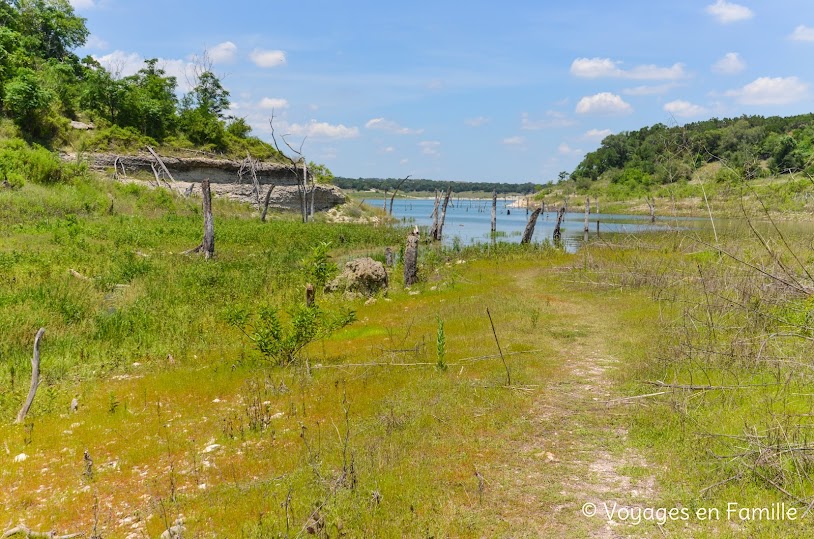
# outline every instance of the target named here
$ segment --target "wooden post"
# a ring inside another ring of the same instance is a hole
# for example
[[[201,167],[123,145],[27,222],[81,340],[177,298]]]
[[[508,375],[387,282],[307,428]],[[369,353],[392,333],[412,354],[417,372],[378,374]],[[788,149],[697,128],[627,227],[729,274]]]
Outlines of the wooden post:
[[[596,225],[596,232],[598,236],[600,233],[600,220],[601,219],[597,218]]]
[[[265,222],[266,220],[268,209],[270,202],[270,198],[273,190],[275,186],[271,185],[267,192],[264,200],[262,213],[261,216],[261,222]]]
[[[589,238],[589,225],[590,203],[590,198],[586,195],[586,201],[584,217],[584,229],[583,242],[587,242]]]
[[[45,333],[45,328],[40,328],[36,334],[34,344],[34,350],[32,358],[32,373],[30,389],[27,399],[18,414],[15,423],[17,424],[22,423],[26,416],[33,402],[39,385],[40,365],[40,354],[39,347],[41,339]]]
[[[497,200],[497,194],[495,189],[493,192],[492,202],[491,221],[491,232],[493,239],[496,231],[496,222]]]
[[[556,246],[561,242],[561,225],[566,208],[563,205],[558,211],[556,224],[553,233],[553,240]]]
[[[312,307],[315,302],[315,290],[312,284],[308,283],[306,286],[306,307]]]
[[[415,228],[408,236],[407,239],[405,251],[404,268],[404,280],[405,286],[410,286],[418,282],[418,275],[417,262],[418,252],[419,234]]]
[[[536,224],[536,221],[542,210],[541,208],[537,208],[530,216],[526,226],[521,240],[521,244],[526,244],[530,242],[532,238]]]
[[[207,178],[201,184],[203,200],[204,224],[204,235],[201,249],[204,253],[206,259],[213,258],[215,251],[215,246],[214,223],[211,204],[210,182]]]
[[[452,186],[449,186],[445,197],[442,206],[440,219],[438,225],[436,232],[435,240],[440,241],[442,238],[442,234],[447,208],[451,194],[452,190]]]

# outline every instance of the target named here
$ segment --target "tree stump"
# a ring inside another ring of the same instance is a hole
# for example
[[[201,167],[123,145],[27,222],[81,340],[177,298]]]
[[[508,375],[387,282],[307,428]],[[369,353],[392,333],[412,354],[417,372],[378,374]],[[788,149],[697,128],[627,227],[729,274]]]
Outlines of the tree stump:
[[[497,195],[496,190],[494,190],[492,199],[491,222],[491,232],[493,238],[496,231],[496,223],[497,201]]]
[[[204,226],[204,235],[202,245],[202,249],[206,259],[214,258],[215,248],[214,223],[211,204],[212,204],[209,179],[203,181],[201,185],[203,198]]]
[[[530,216],[526,226],[521,240],[521,244],[526,244],[530,242],[532,238],[536,225],[536,221],[540,214],[543,208],[536,208]]]
[[[419,234],[415,230],[407,236],[404,258],[404,280],[405,286],[410,286],[418,282],[418,271],[417,264],[418,252]]]
[[[391,268],[393,267],[394,263],[394,257],[392,249],[388,246],[385,250],[385,263],[386,267]]]
[[[553,233],[553,240],[556,246],[561,243],[561,226],[564,215],[566,210],[565,205],[559,209],[556,224]]]

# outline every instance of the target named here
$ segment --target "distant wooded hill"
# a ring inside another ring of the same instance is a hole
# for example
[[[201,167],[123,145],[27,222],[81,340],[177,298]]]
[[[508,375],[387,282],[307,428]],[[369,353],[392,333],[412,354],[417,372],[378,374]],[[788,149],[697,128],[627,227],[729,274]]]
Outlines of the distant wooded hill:
[[[491,193],[495,191],[499,194],[530,194],[536,192],[541,186],[530,182],[519,184],[484,182],[475,182],[453,181],[449,182],[424,179],[409,179],[401,184],[400,191],[407,192],[429,192],[445,190],[452,185],[453,192],[484,192]],[[356,179],[339,177],[335,177],[333,183],[343,189],[363,191],[372,189],[393,191],[402,180],[395,178],[360,178]]]
[[[587,188],[596,180],[606,180],[632,189],[690,180],[694,171],[707,162],[724,162],[727,166],[720,174],[742,179],[802,171],[814,173],[814,113],[788,117],[743,116],[736,118],[710,120],[672,127],[661,124],[632,131],[606,136],[598,149],[588,154],[569,177],[576,182],[578,188]],[[569,179],[564,173],[560,180]]]

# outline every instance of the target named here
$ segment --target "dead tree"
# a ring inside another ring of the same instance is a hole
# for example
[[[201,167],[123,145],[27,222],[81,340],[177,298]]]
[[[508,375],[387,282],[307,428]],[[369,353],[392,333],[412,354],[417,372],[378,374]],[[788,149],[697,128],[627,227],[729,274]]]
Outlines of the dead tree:
[[[16,425],[22,423],[28,413],[36,395],[39,383],[40,369],[40,353],[39,349],[40,343],[46,328],[40,328],[36,334],[34,344],[34,349],[32,359],[32,372],[30,389],[26,400],[19,412],[15,421]]]
[[[536,208],[531,214],[528,221],[526,226],[521,240],[521,244],[525,244],[530,243],[535,230],[536,222],[543,208]]]
[[[214,258],[214,238],[214,221],[212,212],[211,201],[210,183],[208,179],[202,181],[201,185],[202,197],[202,204],[204,216],[204,231],[203,240],[201,244],[194,248],[184,252],[183,254],[199,253],[203,252],[206,259]]]
[[[646,202],[649,208],[650,214],[650,223],[655,223],[656,218],[655,213],[655,199],[648,196],[646,198]]]
[[[288,135],[283,135],[281,138],[290,151],[298,157],[296,160],[281,150],[277,142],[274,124],[274,111],[269,121],[273,143],[275,148],[284,161],[287,167],[295,176],[297,180],[297,187],[300,200],[302,222],[308,222],[309,217],[308,204],[308,171],[306,161],[302,153],[302,149],[305,139],[301,142],[299,150],[294,149],[285,138]],[[312,193],[311,216],[313,216],[313,203],[315,187],[315,179],[312,179]],[[299,165],[302,164],[302,176],[300,176]]]
[[[584,227],[583,242],[587,242],[589,238],[589,225],[590,203],[590,198],[586,197],[585,211],[584,216]]]
[[[407,237],[404,258],[404,280],[405,286],[410,286],[418,282],[418,272],[417,263],[418,253],[419,233],[416,227]]]
[[[265,197],[261,217],[261,221],[264,222],[266,221],[267,214],[270,202],[272,192],[275,186],[271,185],[268,190]]]
[[[258,208],[260,207],[260,186],[256,171],[256,163],[247,149],[247,157],[242,162],[238,172],[238,177],[242,180],[243,175],[249,173],[252,181],[254,191],[253,192]]]
[[[386,216],[388,214],[387,201],[387,189],[384,190],[383,203],[383,210]]]
[[[561,206],[559,210],[557,216],[556,224],[553,233],[553,240],[556,246],[561,243],[561,226],[564,215],[566,210],[565,206]]]
[[[434,239],[438,241],[442,240],[442,233],[444,225],[447,208],[450,198],[452,190],[452,186],[449,186],[442,206],[440,218]]]
[[[392,195],[390,200],[389,215],[392,216],[393,212],[393,205],[395,197],[401,186],[404,182],[410,178],[410,174],[398,182]]]
[[[156,160],[165,174],[166,174],[168,178],[174,182],[175,181],[169,170],[166,166],[163,161],[155,151],[149,146],[147,146],[147,149]]]
[[[494,189],[492,199],[491,222],[491,234],[494,239],[496,231],[496,224],[497,202],[497,193]]]
[[[430,239],[434,240],[436,236],[437,232],[439,217],[439,209],[440,199],[438,191],[436,189],[435,198],[435,202],[433,210],[431,217],[433,219],[429,235]]]
[[[386,267],[391,268],[393,267],[394,263],[393,250],[389,247],[388,246],[385,250],[385,263]]]

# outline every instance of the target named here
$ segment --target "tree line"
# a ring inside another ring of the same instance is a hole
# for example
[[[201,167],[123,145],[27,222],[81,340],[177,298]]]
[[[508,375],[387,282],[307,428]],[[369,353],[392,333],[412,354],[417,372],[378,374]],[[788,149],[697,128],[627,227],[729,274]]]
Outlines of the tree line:
[[[626,184],[630,187],[656,185],[690,180],[694,170],[706,163],[723,161],[742,178],[752,178],[801,171],[814,172],[814,113],[788,117],[743,116],[725,119],[714,118],[704,121],[669,127],[660,123],[634,131],[628,131],[606,136],[597,150],[589,153],[570,175],[564,172],[560,176],[561,181],[574,180],[579,187],[588,188],[594,180],[607,179],[611,183]]]

